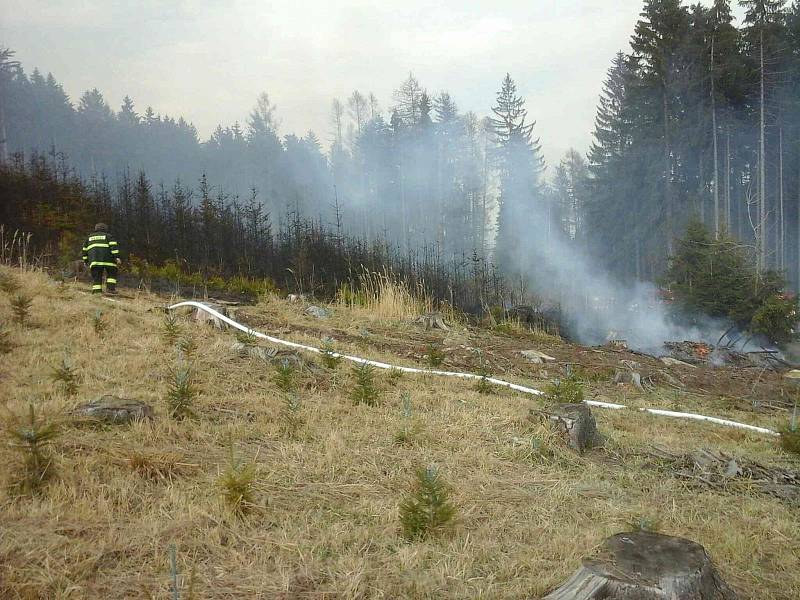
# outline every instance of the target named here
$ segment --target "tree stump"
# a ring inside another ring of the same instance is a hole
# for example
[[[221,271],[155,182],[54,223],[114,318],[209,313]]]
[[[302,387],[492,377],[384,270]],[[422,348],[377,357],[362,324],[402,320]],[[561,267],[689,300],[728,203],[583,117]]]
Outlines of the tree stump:
[[[206,323],[210,324],[217,329],[222,330],[227,329],[228,325],[223,321],[217,317],[199,308],[195,308],[193,317],[196,322],[201,323]],[[227,308],[224,306],[216,304],[206,303],[206,305],[225,316],[229,316]]]
[[[605,541],[597,557],[584,560],[582,566],[561,586],[546,596],[544,600],[736,600],[737,595],[722,579],[702,546],[690,540],[641,531],[614,535]]]
[[[426,330],[435,329],[440,329],[448,332],[449,328],[444,321],[443,316],[437,312],[433,312],[421,316],[416,319],[417,323],[423,324]]]
[[[153,420],[154,412],[151,406],[141,401],[122,398],[107,394],[93,401],[76,408],[73,414],[77,416],[113,424],[125,424],[139,420]]]
[[[528,361],[534,364],[543,364],[545,361],[550,362],[555,361],[556,359],[546,354],[534,349],[519,351],[519,354]]]
[[[582,454],[587,450],[596,447],[602,446],[605,441],[598,431],[595,420],[588,405],[582,402],[580,403],[555,405],[546,412],[542,413],[547,419],[553,429],[565,438],[570,447]]]

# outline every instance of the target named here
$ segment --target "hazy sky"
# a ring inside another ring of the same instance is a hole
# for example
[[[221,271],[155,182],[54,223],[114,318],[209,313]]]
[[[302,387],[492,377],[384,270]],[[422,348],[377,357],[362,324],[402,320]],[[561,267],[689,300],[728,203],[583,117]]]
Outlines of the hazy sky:
[[[330,104],[334,95],[344,99],[354,89],[375,93],[385,110],[391,103],[391,93],[411,71],[432,94],[448,89],[461,109],[487,115],[506,70],[518,82],[550,166],[571,146],[584,152],[589,146],[597,99],[608,66],[616,50],[626,49],[643,0],[438,0],[295,0],[275,2],[260,0],[82,1],[0,0],[0,45],[13,48],[29,73],[35,67],[54,74],[74,101],[88,88],[98,87],[116,110],[127,93],[142,113],[149,104],[159,113],[187,117],[205,138],[218,123],[244,122],[258,94],[266,90],[277,107],[283,133],[314,130],[324,142],[331,139]]]

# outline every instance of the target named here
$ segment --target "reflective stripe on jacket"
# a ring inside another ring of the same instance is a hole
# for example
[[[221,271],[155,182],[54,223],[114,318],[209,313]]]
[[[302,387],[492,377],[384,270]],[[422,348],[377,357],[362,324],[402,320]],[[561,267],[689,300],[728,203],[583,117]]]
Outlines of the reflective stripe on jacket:
[[[118,243],[107,233],[94,233],[88,237],[82,250],[82,259],[90,268],[98,266],[116,266],[116,260],[119,256],[119,252]]]

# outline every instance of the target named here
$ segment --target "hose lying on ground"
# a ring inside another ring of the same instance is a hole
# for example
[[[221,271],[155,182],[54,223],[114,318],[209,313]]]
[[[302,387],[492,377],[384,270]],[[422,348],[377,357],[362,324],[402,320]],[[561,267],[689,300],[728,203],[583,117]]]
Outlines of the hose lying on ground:
[[[300,350],[319,354],[322,352],[319,348],[273,337],[251,329],[222,314],[218,311],[203,303],[192,301],[183,301],[170,306],[168,310],[184,307],[194,307],[211,315],[230,326],[258,338],[266,340],[272,343],[286,346]],[[775,436],[780,434],[770,429],[719,418],[692,413],[687,413],[651,408],[638,408],[634,410],[661,416],[710,422],[717,424]],[[331,354],[356,363],[367,364],[380,369],[394,369],[403,372],[477,380],[484,379],[482,375],[471,373],[446,371],[399,366],[354,356],[337,353]],[[490,383],[524,393],[535,395],[544,395],[540,390],[516,384],[492,377],[484,377]],[[594,407],[619,410],[630,408],[625,405],[591,400],[585,400],[586,404]]]

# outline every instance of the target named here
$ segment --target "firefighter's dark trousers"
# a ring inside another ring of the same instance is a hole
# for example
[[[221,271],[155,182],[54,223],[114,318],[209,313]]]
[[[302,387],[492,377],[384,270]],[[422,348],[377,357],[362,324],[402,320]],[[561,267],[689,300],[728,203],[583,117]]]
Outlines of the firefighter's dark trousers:
[[[118,268],[115,266],[92,266],[90,270],[93,282],[92,287],[92,294],[98,294],[102,292],[103,275],[105,272],[106,278],[106,291],[112,293],[116,292],[116,288]]]

